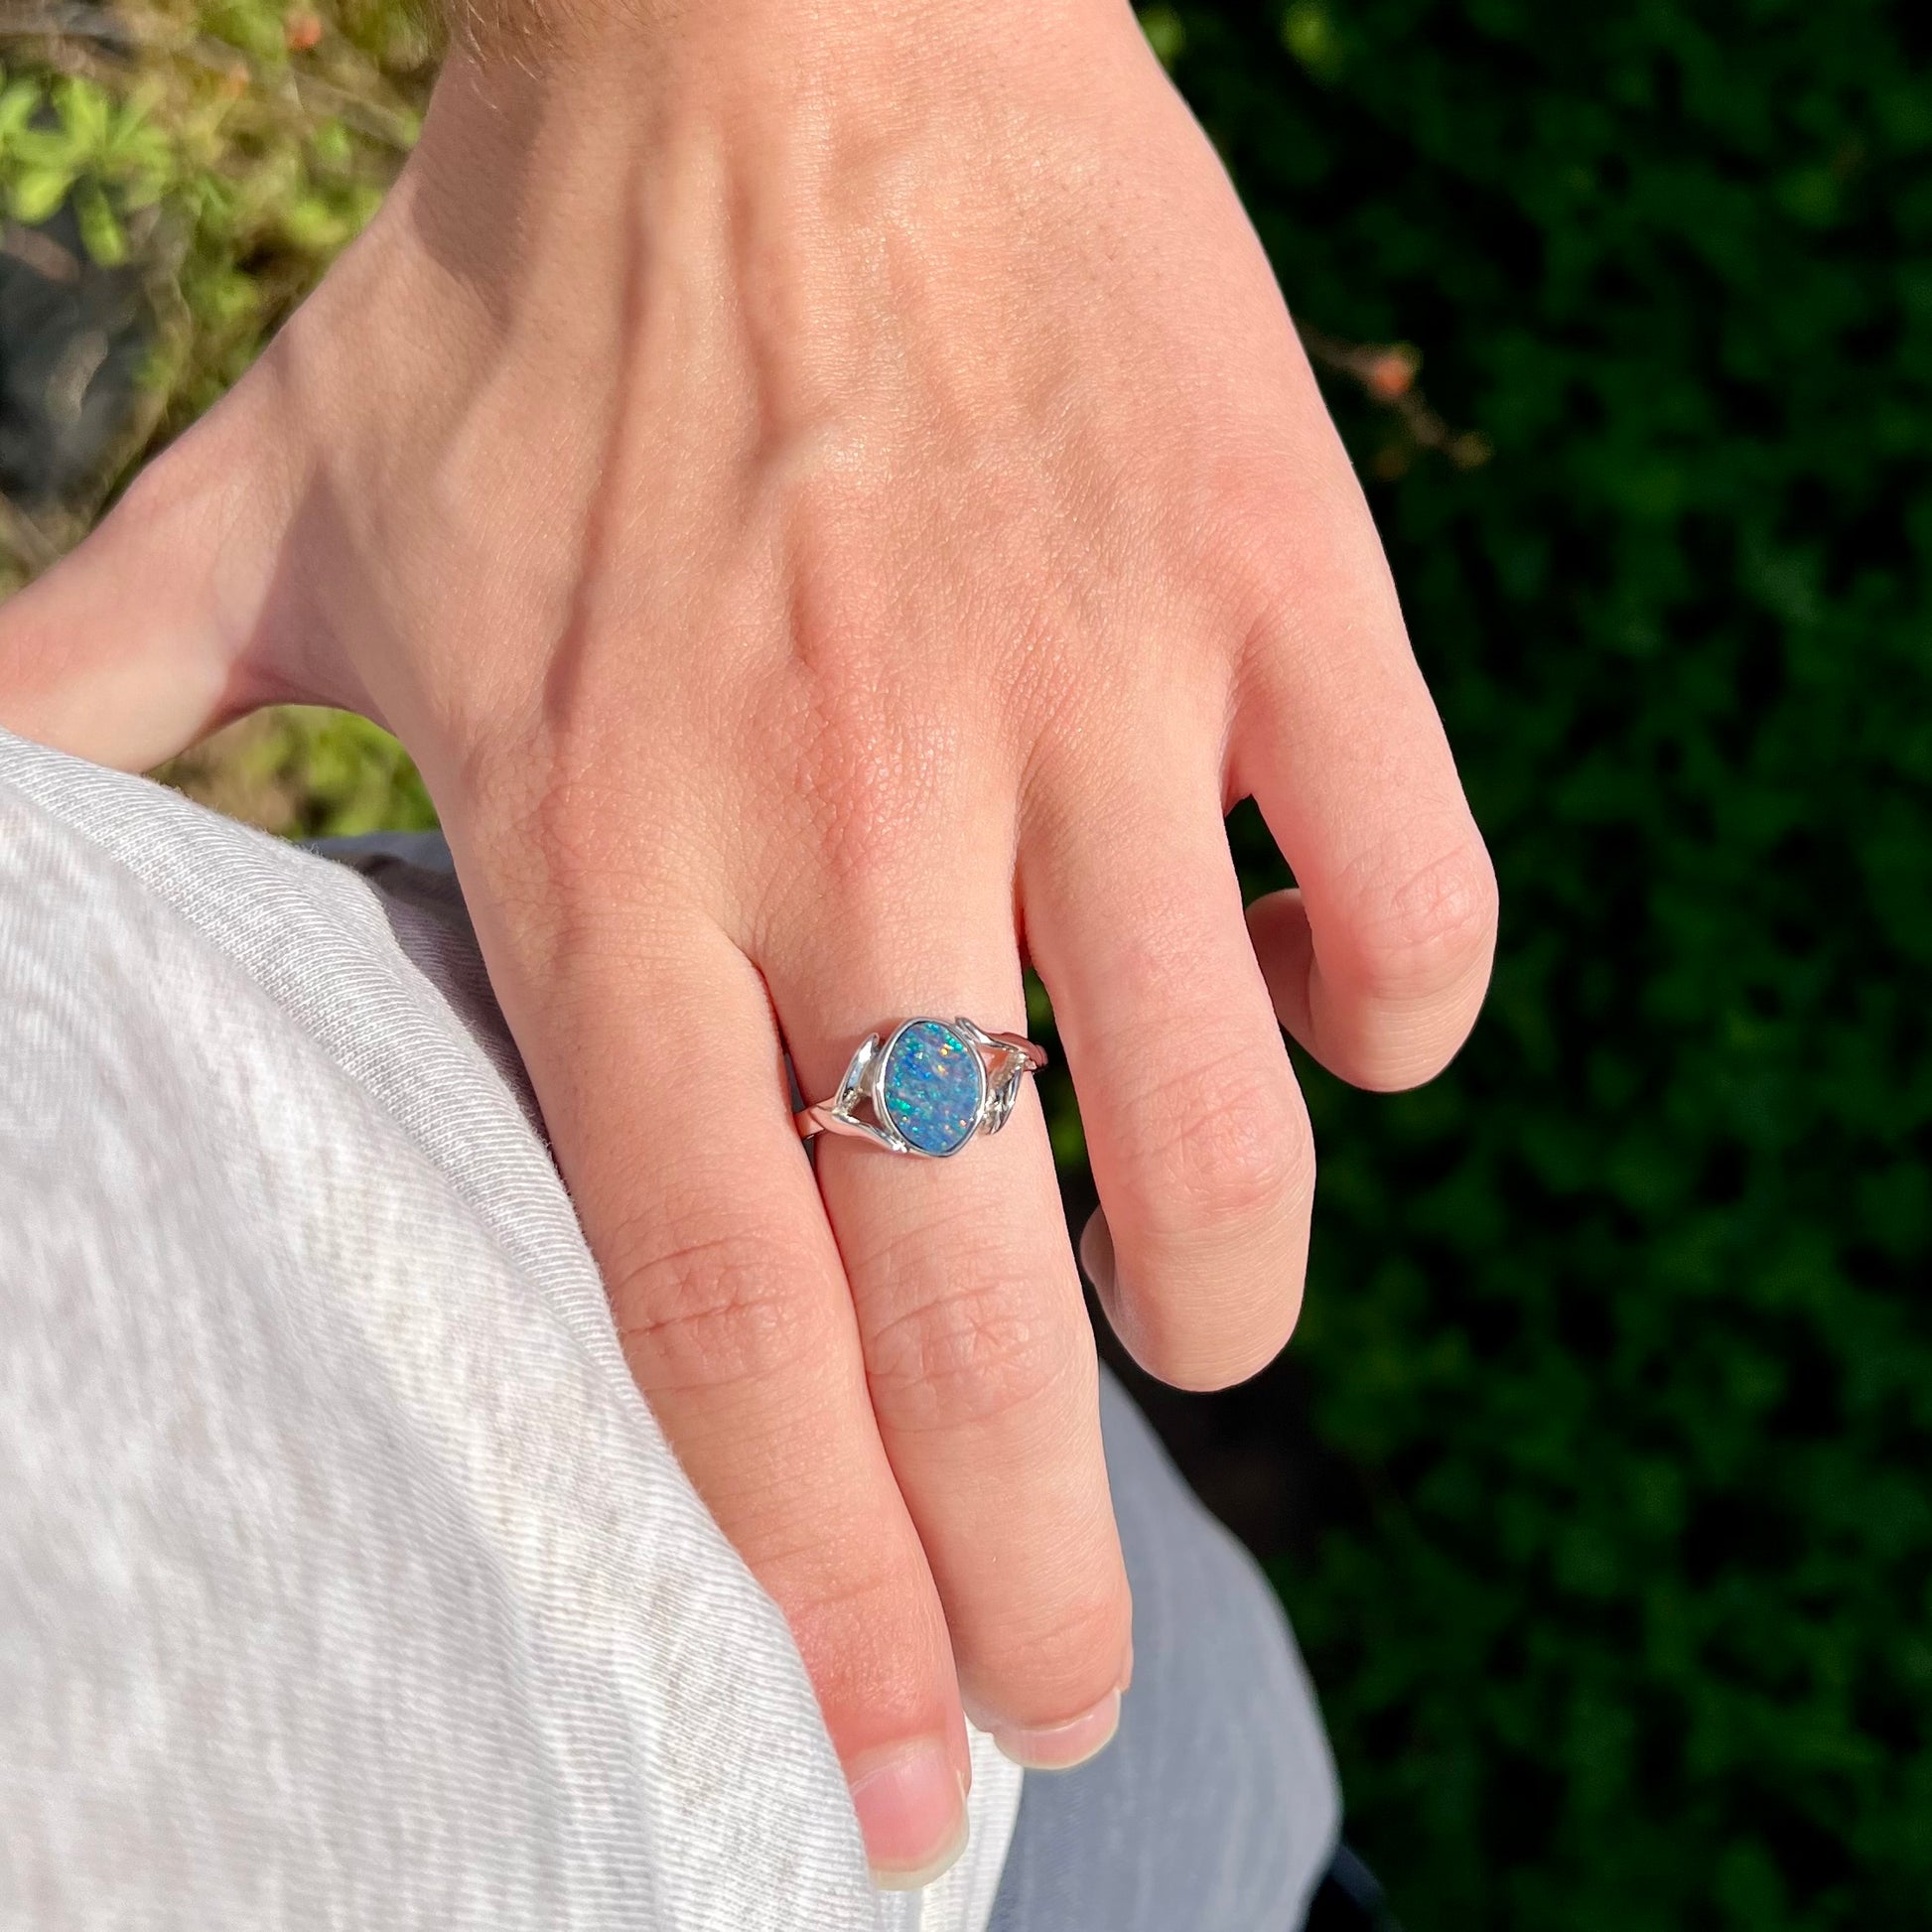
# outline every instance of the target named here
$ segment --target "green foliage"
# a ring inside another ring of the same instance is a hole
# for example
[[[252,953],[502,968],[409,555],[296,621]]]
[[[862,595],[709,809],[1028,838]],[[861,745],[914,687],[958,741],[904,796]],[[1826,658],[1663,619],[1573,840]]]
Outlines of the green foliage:
[[[24,10],[19,25],[0,17],[0,200],[11,221],[34,230],[69,210],[88,255],[104,266],[132,259],[143,269],[154,313],[153,407],[114,473],[99,479],[103,495],[150,446],[198,415],[238,374],[331,259],[367,221],[414,140],[433,66],[434,42],[403,0],[367,0],[320,14],[263,0],[167,0],[151,6]]]
[[[1432,405],[1488,440],[1488,462],[1459,471],[1343,379],[1332,387],[1504,885],[1505,934],[1489,1015],[1450,1077],[1414,1097],[1371,1100],[1308,1072],[1324,1164],[1309,1309],[1296,1346],[1341,1475],[1334,1518],[1313,1549],[1277,1567],[1329,1709],[1357,1836],[1391,1881],[1410,1932],[1917,1927],[1932,1896],[1932,1206],[1927,990],[1932,988],[1932,16],[1902,0],[1719,0],[1551,10],[1512,0],[1300,0],[1286,8],[1180,5],[1176,75],[1230,163],[1300,319],[1340,342],[1415,342]],[[1245,814],[1234,828],[1252,888],[1278,882],[1280,866]]]
[[[178,759],[155,775],[213,808],[282,835],[299,838],[351,836],[378,830],[432,830],[438,821],[421,777],[397,741],[365,718],[320,707],[280,706],[251,715]]]

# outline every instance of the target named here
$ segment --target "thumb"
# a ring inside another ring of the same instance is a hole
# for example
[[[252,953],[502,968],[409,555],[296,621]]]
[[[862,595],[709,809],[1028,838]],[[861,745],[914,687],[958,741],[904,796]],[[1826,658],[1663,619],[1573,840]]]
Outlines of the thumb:
[[[293,441],[273,383],[250,377],[139,476],[107,518],[74,550],[0,607],[0,727],[103,763],[137,771],[158,763],[228,720],[265,703],[302,696],[277,669],[278,579],[298,486]]]

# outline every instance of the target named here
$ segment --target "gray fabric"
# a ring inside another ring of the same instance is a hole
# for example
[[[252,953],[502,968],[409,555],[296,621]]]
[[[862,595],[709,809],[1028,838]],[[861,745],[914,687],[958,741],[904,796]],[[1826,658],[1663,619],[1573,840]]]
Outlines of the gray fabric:
[[[785,1627],[701,1508],[626,1375],[593,1266],[537,1131],[466,934],[434,888],[385,899],[352,872],[243,831],[153,787],[0,739],[0,1926],[46,1932],[279,1932],[279,1928],[421,1928],[978,1932],[998,1881],[1020,1774],[980,1745],[969,1858],[923,1896],[875,1894],[837,1764]]]
[[[1334,1850],[1339,1821],[1338,1787],[1311,1688],[1278,1601],[1253,1562],[1185,1487],[1144,1418],[1110,1378],[1101,1392],[1107,1459],[1135,1602],[1136,1672],[1116,1740],[1106,1753],[1072,1773],[1028,1778],[990,1932],[1291,1932],[1303,1923],[1311,1892]]]

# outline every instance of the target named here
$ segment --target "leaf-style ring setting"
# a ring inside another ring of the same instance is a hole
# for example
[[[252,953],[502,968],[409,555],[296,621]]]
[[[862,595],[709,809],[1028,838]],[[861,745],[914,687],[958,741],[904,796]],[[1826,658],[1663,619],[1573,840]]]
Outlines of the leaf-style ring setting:
[[[987,1032],[966,1019],[913,1018],[902,1023],[886,1038],[873,1034],[857,1049],[834,1098],[798,1111],[794,1123],[805,1140],[821,1132],[865,1138],[896,1152],[943,1159],[958,1153],[977,1133],[997,1134],[1010,1118],[1025,1076],[1047,1064],[1046,1049],[1017,1035]]]

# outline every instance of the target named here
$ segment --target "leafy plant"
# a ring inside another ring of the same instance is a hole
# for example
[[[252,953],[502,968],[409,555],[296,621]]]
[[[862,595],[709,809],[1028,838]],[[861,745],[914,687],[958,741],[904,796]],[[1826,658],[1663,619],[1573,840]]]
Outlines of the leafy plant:
[[[1324,1694],[1357,1834],[1391,1882],[1406,1925],[1599,1932],[1919,1926],[1932,1883],[1932,1048],[1923,1000],[1932,958],[1932,37],[1922,8],[1873,0],[1821,9],[1763,0],[1553,10],[1507,0],[1179,5],[1176,73],[1230,163],[1299,315],[1341,340],[1414,342],[1434,407],[1486,439],[1489,461],[1460,470],[1350,381],[1330,385],[1504,884],[1504,940],[1488,1017],[1449,1078],[1412,1097],[1370,1100],[1307,1069],[1324,1162],[1310,1300],[1295,1354],[1331,1466],[1315,1533],[1277,1570]],[[1256,887],[1280,866],[1244,815],[1236,846]]]
[[[0,13],[0,200],[8,221],[1,247],[55,281],[71,283],[85,271],[68,237],[94,267],[138,269],[148,305],[148,368],[126,434],[73,501],[0,522],[14,584],[77,537],[126,474],[225,389],[335,255],[367,221],[413,141],[436,58],[432,36],[398,0],[370,0],[323,13],[256,0],[133,0],[119,7],[29,4]]]
[[[365,719],[345,712],[313,707],[283,705],[252,714],[173,761],[159,776],[214,809],[284,836],[304,838],[351,836],[379,830],[412,831],[433,829],[438,820],[417,769],[394,738]]]

